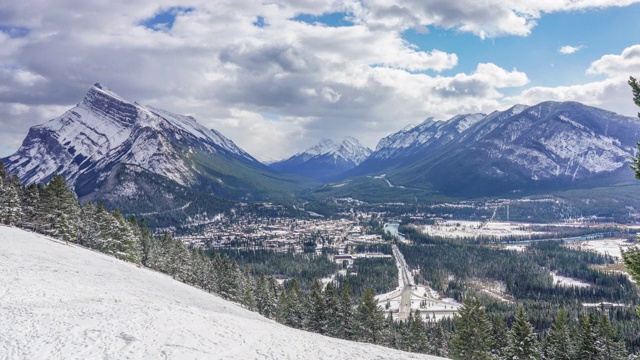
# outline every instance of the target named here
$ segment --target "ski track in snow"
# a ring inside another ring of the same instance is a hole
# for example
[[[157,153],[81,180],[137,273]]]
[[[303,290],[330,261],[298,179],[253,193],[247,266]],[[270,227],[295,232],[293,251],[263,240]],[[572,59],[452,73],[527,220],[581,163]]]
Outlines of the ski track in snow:
[[[14,228],[0,226],[0,359],[320,359],[439,359],[431,356],[407,353],[378,346],[335,339],[286,327],[201,290],[181,283],[165,275],[74,245],[66,245],[62,242]]]

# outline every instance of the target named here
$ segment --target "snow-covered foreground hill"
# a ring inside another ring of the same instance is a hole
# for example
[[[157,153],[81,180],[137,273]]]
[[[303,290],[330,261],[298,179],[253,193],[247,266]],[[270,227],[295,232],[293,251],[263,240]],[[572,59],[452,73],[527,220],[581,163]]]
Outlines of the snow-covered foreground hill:
[[[181,283],[165,275],[136,266],[96,252],[17,229],[0,226],[0,359],[263,359],[438,359],[430,356],[406,353],[377,346],[346,341],[288,328],[211,294]]]

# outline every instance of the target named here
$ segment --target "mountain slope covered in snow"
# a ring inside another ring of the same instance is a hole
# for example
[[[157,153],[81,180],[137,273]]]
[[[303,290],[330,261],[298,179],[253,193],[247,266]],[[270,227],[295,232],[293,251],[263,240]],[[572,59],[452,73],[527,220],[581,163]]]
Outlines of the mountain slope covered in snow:
[[[611,185],[632,179],[633,175],[628,166],[636,150],[636,141],[640,140],[640,121],[636,118],[625,117],[611,112],[574,102],[545,102],[534,106],[517,105],[505,111],[497,111],[490,114],[475,114],[459,115],[447,121],[436,121],[429,119],[417,126],[402,130],[381,140],[373,154],[359,166],[347,172],[345,176],[379,175],[386,174],[387,181],[400,187],[432,190],[441,194],[459,196],[503,195],[515,192],[526,193]]]
[[[78,359],[99,358],[168,359],[437,359],[430,356],[406,353],[378,346],[335,339],[286,327],[208,293],[174,280],[168,276],[145,269],[96,252],[17,229],[0,226],[0,326],[0,355],[9,359]]]
[[[366,160],[371,153],[370,149],[363,145],[356,139],[352,137],[345,137],[341,142],[337,143],[329,139],[324,139],[314,146],[285,160],[273,163],[269,166],[273,169],[281,172],[294,174],[309,177],[321,181],[330,181],[336,179],[341,174],[346,171],[353,168]]]
[[[129,178],[159,176],[166,180],[166,186],[156,192],[169,193],[176,187],[189,188],[199,193],[234,199],[270,199],[289,195],[302,185],[299,179],[277,174],[259,162],[217,131],[205,128],[192,117],[174,114],[160,109],[128,101],[100,84],[95,84],[80,103],[60,116],[41,125],[32,127],[19,150],[14,154],[2,160],[9,171],[16,174],[25,184],[45,182],[57,173],[62,174],[73,187],[80,198],[107,200],[124,196],[147,195],[142,185],[146,180],[133,181],[124,186],[116,181],[115,170],[128,172]],[[144,212],[158,209],[140,209]],[[168,204],[172,198],[167,197]]]

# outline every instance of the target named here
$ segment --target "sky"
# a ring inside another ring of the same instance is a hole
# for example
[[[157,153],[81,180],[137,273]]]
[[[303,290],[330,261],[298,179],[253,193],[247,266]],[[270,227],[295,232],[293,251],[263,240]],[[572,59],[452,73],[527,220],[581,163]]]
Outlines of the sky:
[[[516,104],[533,105],[543,101],[577,101],[634,117],[637,113],[627,81],[630,76],[640,76],[640,0],[271,0],[157,0],[152,2],[123,0],[23,0],[0,0],[0,157],[17,151],[29,128],[56,117],[80,102],[90,87],[99,82],[129,100],[196,117],[201,124],[216,129],[258,159],[268,161],[285,158],[314,145],[323,138],[340,139],[351,135],[373,149],[381,138],[431,117],[443,121],[457,114],[499,111]]]

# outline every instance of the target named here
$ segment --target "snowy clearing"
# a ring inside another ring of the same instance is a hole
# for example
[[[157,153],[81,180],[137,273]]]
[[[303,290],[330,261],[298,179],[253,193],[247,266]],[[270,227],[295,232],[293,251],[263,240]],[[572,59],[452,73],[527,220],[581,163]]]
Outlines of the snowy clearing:
[[[407,353],[378,346],[335,339],[286,327],[201,290],[178,282],[167,276],[77,246],[69,245],[17,229],[0,226],[0,359],[11,359],[279,359],[438,359],[430,356]]]
[[[519,223],[487,222],[454,220],[440,221],[432,225],[424,225],[421,229],[423,233],[432,236],[437,236],[447,238],[476,238],[480,237],[501,238],[513,236],[528,237],[540,233],[531,230],[531,224]]]
[[[594,240],[579,242],[574,243],[566,245],[567,247],[585,251],[594,251],[599,253],[603,255],[608,255],[620,259],[622,258],[620,249],[628,250],[633,247],[637,246],[637,244],[627,242],[627,239],[603,239],[599,240]]]
[[[591,284],[575,279],[572,278],[559,275],[555,272],[550,273],[553,278],[553,284],[562,287],[575,287],[582,288],[591,287]]]

